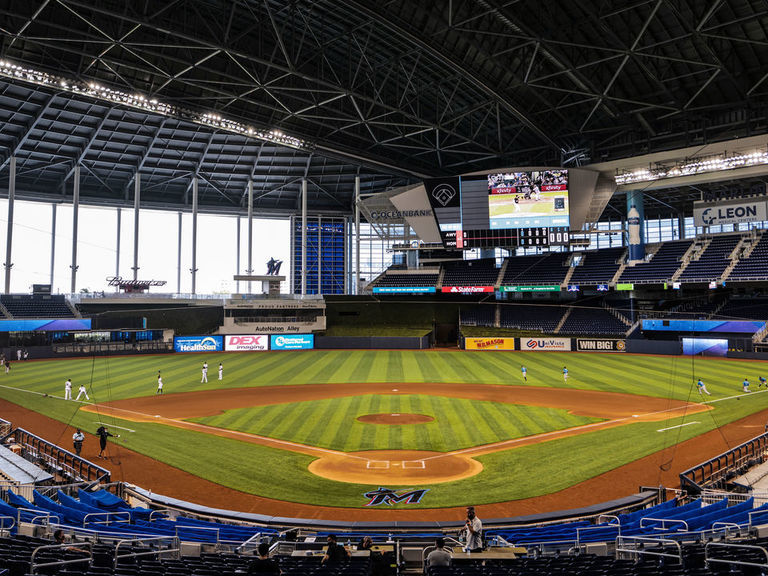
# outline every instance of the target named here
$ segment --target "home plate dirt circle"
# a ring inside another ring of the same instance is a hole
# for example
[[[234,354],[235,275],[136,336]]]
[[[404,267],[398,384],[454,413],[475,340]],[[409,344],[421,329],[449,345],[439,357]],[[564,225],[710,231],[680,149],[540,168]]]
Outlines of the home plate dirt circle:
[[[428,415],[407,413],[381,413],[379,414],[368,414],[357,417],[357,421],[364,423],[368,423],[390,425],[402,425],[428,423],[434,421],[433,417]]]
[[[416,483],[437,483],[448,482],[471,477],[482,471],[483,465],[469,456],[429,451],[399,450],[379,450],[347,453],[342,455],[334,454],[325,455],[312,462],[308,468],[311,473],[324,478],[340,482],[366,484],[395,485],[406,485]]]

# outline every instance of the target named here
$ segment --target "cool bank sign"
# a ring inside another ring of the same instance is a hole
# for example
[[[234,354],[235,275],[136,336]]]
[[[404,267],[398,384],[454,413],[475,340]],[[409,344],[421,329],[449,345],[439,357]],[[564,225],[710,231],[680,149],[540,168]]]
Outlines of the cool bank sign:
[[[697,227],[761,221],[768,220],[768,203],[764,201],[728,203],[729,202],[715,203],[694,203],[694,222]]]

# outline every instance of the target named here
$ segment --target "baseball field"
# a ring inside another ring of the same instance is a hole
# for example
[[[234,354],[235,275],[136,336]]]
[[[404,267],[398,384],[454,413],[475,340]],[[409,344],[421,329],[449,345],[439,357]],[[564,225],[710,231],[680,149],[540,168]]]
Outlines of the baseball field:
[[[376,504],[385,509],[437,508],[514,502],[563,493],[632,465],[643,474],[626,482],[630,492],[643,482],[657,484],[687,467],[762,432],[768,403],[768,387],[758,388],[758,376],[768,375],[768,363],[719,359],[588,353],[427,351],[300,351],[292,352],[219,353],[27,361],[14,363],[10,374],[0,377],[0,398],[67,426],[49,424],[31,431],[69,448],[74,426],[88,433],[84,455],[130,481],[128,454],[140,454],[143,468],[172,469],[225,491],[290,503],[351,509],[369,506],[377,489],[387,489],[395,495]],[[96,459],[97,441],[93,435],[102,422],[113,432],[107,462]],[[74,396],[84,383],[91,400],[63,400],[65,379],[72,378]],[[146,488],[183,498],[183,481],[168,486],[160,479]],[[699,395],[696,379],[703,379],[711,395]],[[209,363],[208,383],[201,383],[202,362]],[[158,370],[164,379],[164,394],[156,395]],[[743,393],[741,383],[746,376],[752,383],[752,392]],[[223,379],[218,381],[218,362],[224,363]],[[562,366],[568,366],[569,380],[563,380]],[[527,367],[527,381],[522,379],[521,366]],[[25,427],[24,416],[13,423]]]

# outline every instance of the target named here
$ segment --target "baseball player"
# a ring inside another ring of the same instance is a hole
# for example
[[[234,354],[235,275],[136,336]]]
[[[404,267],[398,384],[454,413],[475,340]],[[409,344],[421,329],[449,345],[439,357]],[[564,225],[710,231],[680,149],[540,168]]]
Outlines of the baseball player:
[[[700,395],[707,394],[707,395],[711,395],[711,394],[707,389],[701,378],[699,378],[697,382],[698,391]]]
[[[202,374],[201,383],[207,383],[208,381],[207,373],[208,371],[208,366],[207,362],[204,362],[202,368]]]
[[[221,381],[223,380],[223,365],[224,364],[220,363],[218,369],[218,380]]]
[[[78,394],[75,400],[79,401],[82,395],[83,396],[84,395],[86,400],[90,400],[89,396],[88,396],[86,388],[83,384],[79,384]]]
[[[750,392],[749,388],[750,384],[749,380],[745,377],[744,381],[742,383],[744,393],[745,392]]]
[[[564,382],[567,382],[569,374],[566,366],[564,366],[562,371],[563,375]]]
[[[65,383],[65,392],[64,399],[67,400],[71,400],[72,398],[72,386],[71,379],[67,379]]]
[[[527,369],[525,365],[522,365],[521,368],[521,373],[524,380],[525,381],[527,382]]]
[[[160,371],[158,371],[157,382],[157,389],[156,394],[163,394],[163,383]]]
[[[764,376],[759,376],[759,380],[758,387],[760,387],[764,385],[767,387],[768,387],[768,382]]]

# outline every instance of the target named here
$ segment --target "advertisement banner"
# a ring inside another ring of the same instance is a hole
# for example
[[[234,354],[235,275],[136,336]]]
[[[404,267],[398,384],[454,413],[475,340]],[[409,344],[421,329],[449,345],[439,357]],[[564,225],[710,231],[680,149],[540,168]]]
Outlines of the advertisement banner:
[[[524,286],[501,286],[500,289],[501,292],[558,292],[562,289],[559,284],[557,285],[546,285]]]
[[[224,347],[223,344],[224,338],[218,334],[213,336],[184,336],[174,337],[174,350],[177,352],[214,352],[223,351]]]
[[[515,338],[508,338],[499,337],[495,338],[465,338],[465,349],[470,350],[515,350],[514,342]]]
[[[301,334],[299,335],[272,335],[270,338],[270,350],[289,350],[310,349],[314,348],[314,334]]]
[[[520,338],[520,344],[521,350],[536,351],[540,350],[549,351],[571,351],[571,338]]]
[[[268,350],[269,339],[269,335],[225,335],[224,351],[264,351]]]
[[[683,354],[688,355],[719,356],[723,357],[727,356],[728,348],[728,339],[685,338],[682,338]]]
[[[768,220],[768,202],[761,200],[750,201],[746,200],[741,200],[712,203],[694,202],[694,224],[698,227],[751,222]]]
[[[457,293],[464,294],[485,293],[494,292],[494,286],[445,286],[441,288],[441,293]]]
[[[626,341],[622,339],[581,339],[577,339],[577,351],[604,352],[626,352]]]
[[[78,319],[72,318],[66,319],[30,319],[0,320],[0,332],[14,332],[18,331],[22,332],[31,331],[72,331],[91,330],[91,318],[82,318]]]
[[[411,286],[397,287],[388,286],[384,287],[373,287],[373,294],[379,293],[381,294],[394,293],[435,293],[437,289],[433,286]]]

